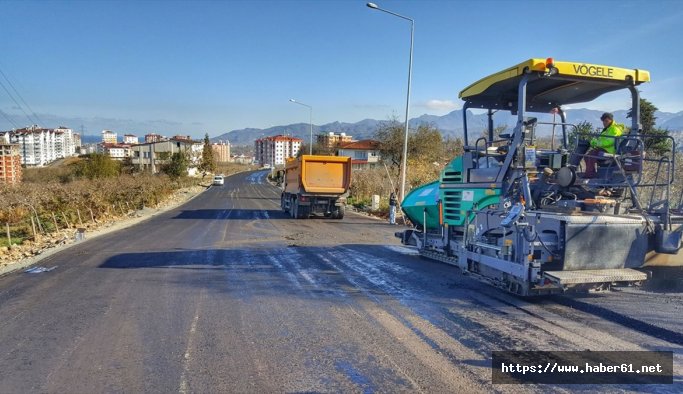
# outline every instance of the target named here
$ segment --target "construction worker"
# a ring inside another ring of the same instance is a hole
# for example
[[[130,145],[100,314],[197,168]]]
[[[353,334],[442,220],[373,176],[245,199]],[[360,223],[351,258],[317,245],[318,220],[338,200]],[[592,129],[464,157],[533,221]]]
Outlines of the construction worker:
[[[396,211],[397,203],[398,205],[396,194],[398,191],[397,189],[391,193],[389,199],[389,223],[393,225],[397,224],[396,223],[395,220]]]
[[[603,129],[598,137],[593,138],[589,141],[584,140],[580,140],[576,149],[570,159],[570,166],[577,167],[582,157],[583,157],[586,165],[586,169],[583,178],[595,178],[597,175],[596,166],[597,162],[604,153],[616,154],[615,141],[616,137],[622,136],[624,125],[614,122],[613,114],[606,112],[600,117],[603,124]]]

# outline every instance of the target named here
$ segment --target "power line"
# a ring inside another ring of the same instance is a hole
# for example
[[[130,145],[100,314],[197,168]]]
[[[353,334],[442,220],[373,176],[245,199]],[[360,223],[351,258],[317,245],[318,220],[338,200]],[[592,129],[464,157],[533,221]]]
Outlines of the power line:
[[[30,123],[35,124],[37,123],[32,119],[31,118],[21,105],[10,92],[7,88],[2,82],[0,79],[0,85],[5,91],[12,100],[28,119]]]
[[[19,128],[17,124],[5,113],[1,110],[0,109],[0,114],[2,114],[2,115],[9,123],[13,125],[15,129],[17,129]]]
[[[40,119],[25,100],[15,87],[14,85],[4,72],[3,72],[1,68],[0,69],[0,73],[5,79],[16,94],[29,110],[35,119],[38,121],[37,124],[43,124]]]

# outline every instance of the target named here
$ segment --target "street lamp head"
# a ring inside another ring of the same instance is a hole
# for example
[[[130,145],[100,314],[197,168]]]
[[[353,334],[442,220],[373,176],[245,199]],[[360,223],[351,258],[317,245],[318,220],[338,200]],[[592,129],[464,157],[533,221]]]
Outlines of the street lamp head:
[[[296,102],[296,100],[294,99],[289,99],[290,102]]]
[[[370,2],[365,5],[370,8],[376,9],[380,8],[374,3]]]

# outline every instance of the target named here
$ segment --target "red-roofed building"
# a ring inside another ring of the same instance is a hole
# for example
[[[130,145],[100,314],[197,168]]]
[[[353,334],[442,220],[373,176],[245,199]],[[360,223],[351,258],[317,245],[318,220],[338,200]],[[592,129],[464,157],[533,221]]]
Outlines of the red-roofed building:
[[[362,140],[344,144],[339,146],[337,150],[337,156],[347,156],[352,158],[352,169],[358,169],[371,168],[379,164],[380,158],[380,142],[375,140],[371,140]]]

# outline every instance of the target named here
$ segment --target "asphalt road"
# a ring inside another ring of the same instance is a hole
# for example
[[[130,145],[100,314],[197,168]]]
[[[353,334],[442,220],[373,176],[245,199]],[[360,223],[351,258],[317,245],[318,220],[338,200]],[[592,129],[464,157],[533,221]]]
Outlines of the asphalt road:
[[[184,393],[241,392],[538,392],[606,389],[599,386],[491,385],[490,362],[492,350],[674,350],[674,385],[642,386],[609,386],[610,390],[681,392],[683,381],[683,294],[629,289],[610,293],[522,300],[459,274],[454,267],[422,259],[392,236],[397,226],[349,212],[343,220],[320,219],[294,220],[279,210],[279,190],[264,181],[264,171],[227,177],[224,186],[213,187],[182,206],[130,228],[87,241],[49,257],[37,265],[57,268],[41,274],[14,273],[0,278],[0,393],[48,392],[65,393],[132,392]]]

